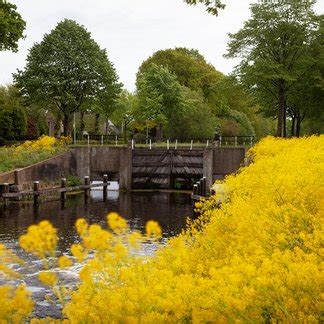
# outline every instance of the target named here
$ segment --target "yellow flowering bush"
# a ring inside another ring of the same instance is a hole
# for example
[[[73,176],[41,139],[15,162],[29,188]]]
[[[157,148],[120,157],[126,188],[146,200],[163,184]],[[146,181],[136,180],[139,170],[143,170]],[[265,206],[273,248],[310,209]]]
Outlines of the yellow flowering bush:
[[[5,147],[0,149],[0,172],[4,172],[20,167],[24,167],[29,165],[43,160],[49,158],[54,155],[65,151],[67,147],[71,140],[69,137],[62,137],[58,139],[48,136],[41,136],[38,140],[32,141],[27,141],[17,146]]]
[[[188,228],[179,236],[169,240],[166,246],[158,249],[154,256],[146,257],[137,252],[144,242],[155,246],[162,233],[161,229],[155,221],[146,223],[146,233],[131,232],[126,221],[114,212],[107,216],[108,230],[96,224],[89,225],[85,219],[77,220],[76,227],[81,241],[71,247],[71,253],[76,261],[84,263],[79,275],[81,283],[73,293],[61,287],[59,278],[50,271],[41,271],[40,278],[46,285],[50,285],[63,306],[63,317],[66,322],[75,323],[154,323],[171,323],[184,322],[201,323],[264,322],[315,323],[321,322],[323,292],[323,231],[322,227],[324,210],[324,136],[287,140],[266,138],[249,151],[250,164],[235,175],[228,176],[222,184],[222,192],[197,205],[202,214],[198,220],[188,221]],[[49,223],[41,223],[27,232],[27,237],[34,236],[41,247],[32,246],[26,238],[21,240],[21,244],[28,251],[46,258],[53,257],[48,247],[54,247],[53,238],[56,234]],[[54,261],[63,268],[72,264],[72,258],[62,256]],[[0,319],[13,317],[9,310],[0,314]],[[47,231],[48,240],[39,234],[42,225]]]
[[[82,282],[77,291],[73,293],[71,302],[64,307],[64,314],[72,323],[87,322],[103,322],[105,318],[111,322],[157,323],[191,322],[302,322],[306,323],[320,322],[323,275],[321,254],[323,241],[322,227],[323,217],[323,183],[324,167],[323,162],[324,137],[313,137],[302,139],[282,140],[271,138],[264,139],[249,152],[252,163],[237,174],[228,177],[223,184],[222,205],[218,208],[218,194],[201,206],[204,215],[185,232],[178,237],[171,239],[166,247],[159,250],[153,258],[146,258],[126,256],[121,264],[112,258],[100,258],[96,255],[85,267],[87,275],[82,276]]]

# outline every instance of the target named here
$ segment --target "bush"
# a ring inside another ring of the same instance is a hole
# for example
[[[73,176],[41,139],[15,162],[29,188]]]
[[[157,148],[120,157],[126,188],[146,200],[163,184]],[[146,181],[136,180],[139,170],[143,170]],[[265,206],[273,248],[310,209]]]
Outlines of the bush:
[[[250,165],[241,169],[238,174],[227,177],[223,185],[223,191],[207,201],[197,204],[203,214],[197,221],[190,222],[187,231],[172,239],[151,258],[143,257],[133,251],[142,241],[160,237],[161,231],[155,222],[148,222],[145,237],[139,233],[130,233],[125,220],[114,213],[108,216],[109,231],[97,225],[89,225],[82,219],[78,220],[76,226],[82,242],[71,247],[71,253],[80,262],[86,260],[84,267],[80,272],[81,283],[70,301],[68,296],[62,297],[62,289],[54,272],[39,277],[45,284],[52,285],[65,304],[63,313],[71,323],[88,322],[110,322],[161,323],[192,322],[196,323],[241,322],[267,322],[316,323],[321,322],[321,305],[322,259],[320,255],[323,238],[324,193],[323,189],[324,165],[323,160],[324,136],[299,139],[286,140],[271,138],[264,139],[249,152]],[[55,230],[46,221],[31,227],[20,242],[24,249],[41,257],[54,257],[57,239]],[[71,264],[69,260],[56,260],[61,265]],[[222,202],[221,208],[216,208],[219,198]]]

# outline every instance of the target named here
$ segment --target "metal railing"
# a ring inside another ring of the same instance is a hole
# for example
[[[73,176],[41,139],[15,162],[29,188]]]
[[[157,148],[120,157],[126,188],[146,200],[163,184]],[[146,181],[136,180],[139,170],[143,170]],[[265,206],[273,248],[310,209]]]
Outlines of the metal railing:
[[[147,137],[137,136],[127,139],[127,144],[122,136],[114,135],[86,134],[80,139],[76,140],[75,145],[89,145],[129,146],[133,148],[137,147],[158,148],[176,149],[187,148],[191,149],[209,147],[251,147],[254,143],[254,136],[219,136],[213,139],[183,139]]]

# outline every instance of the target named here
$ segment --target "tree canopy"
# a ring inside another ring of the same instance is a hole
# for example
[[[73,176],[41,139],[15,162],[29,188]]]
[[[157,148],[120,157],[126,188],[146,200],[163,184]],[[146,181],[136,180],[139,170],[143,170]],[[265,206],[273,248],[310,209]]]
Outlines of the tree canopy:
[[[12,4],[5,0],[0,0],[0,51],[7,50],[17,51],[18,47],[18,40],[22,38],[26,25],[25,21],[23,20],[21,16],[16,10],[17,9],[16,5]]]
[[[14,79],[23,94],[29,102],[36,102],[57,110],[63,115],[64,131],[65,136],[69,134],[72,114],[77,111],[84,105],[90,106],[96,104],[112,104],[120,91],[121,85],[118,81],[118,77],[112,63],[108,59],[106,51],[101,49],[97,43],[92,39],[90,34],[85,28],[74,21],[66,19],[58,24],[50,33],[45,35],[41,43],[34,45],[30,50],[27,60],[27,65],[23,71],[19,71],[14,75]]]
[[[319,33],[319,18],[314,12],[313,8],[315,1],[311,0],[301,1],[289,0],[281,1],[263,1],[251,5],[252,18],[245,22],[243,28],[234,34],[230,34],[227,57],[234,57],[241,58],[241,62],[238,67],[237,74],[242,81],[259,96],[261,100],[271,103],[272,109],[276,106],[276,117],[278,122],[277,131],[277,136],[285,136],[287,93],[293,86],[311,71],[315,63],[315,58],[311,54],[310,47],[315,44]]]

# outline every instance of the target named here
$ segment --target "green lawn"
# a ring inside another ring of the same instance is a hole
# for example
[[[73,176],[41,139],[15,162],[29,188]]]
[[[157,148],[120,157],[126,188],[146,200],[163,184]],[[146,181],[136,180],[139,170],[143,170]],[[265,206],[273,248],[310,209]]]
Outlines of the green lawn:
[[[12,147],[0,147],[0,173],[1,173],[24,167],[47,159],[58,154],[62,153],[68,149],[65,147],[54,147],[51,151],[42,149],[34,150],[22,150],[18,153],[13,145]]]

